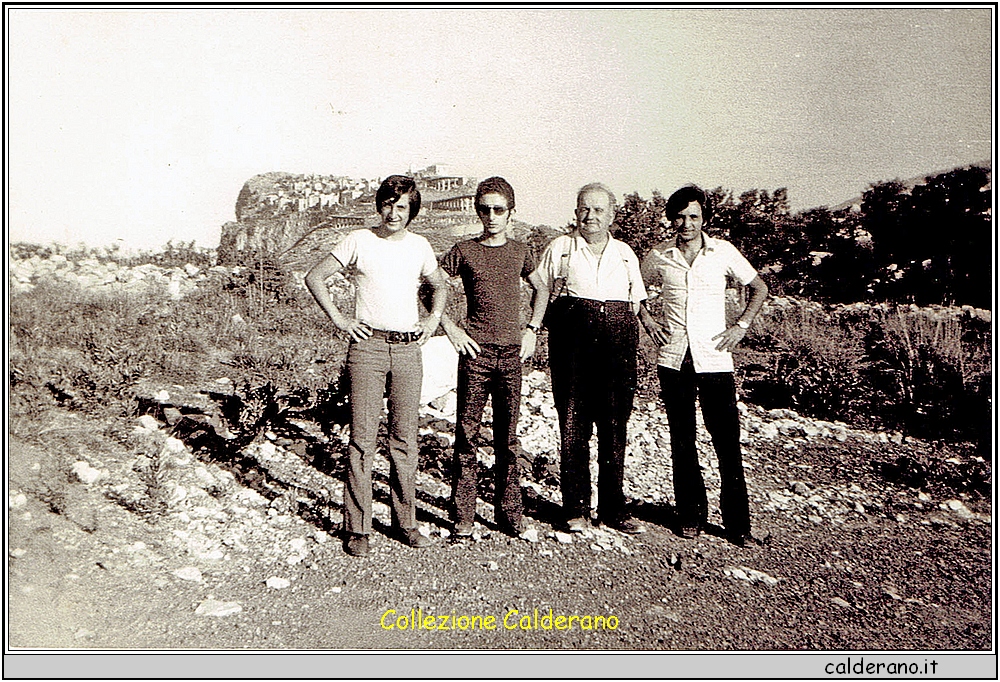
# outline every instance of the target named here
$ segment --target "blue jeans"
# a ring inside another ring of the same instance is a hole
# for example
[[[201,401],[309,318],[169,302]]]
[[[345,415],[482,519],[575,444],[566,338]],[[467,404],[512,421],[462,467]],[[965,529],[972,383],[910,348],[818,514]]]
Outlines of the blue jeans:
[[[521,395],[522,367],[519,355],[521,346],[483,344],[481,352],[474,359],[464,356],[460,359],[458,371],[456,440],[454,453],[455,465],[453,488],[454,521],[458,524],[474,523],[476,507],[478,470],[476,443],[480,429],[483,410],[488,396],[492,395],[493,417],[495,492],[494,498],[495,518],[497,524],[506,530],[518,528],[522,518],[523,508],[518,459],[517,425]]]
[[[351,407],[351,431],[348,449],[349,460],[344,498],[345,531],[357,534],[369,534],[372,530],[372,468],[376,449],[377,435],[383,409],[383,398],[388,388],[390,484],[393,526],[404,529],[416,528],[415,480],[418,461],[417,427],[422,375],[421,347],[415,343],[389,344],[384,338],[371,337],[361,342],[352,342],[347,357]]]

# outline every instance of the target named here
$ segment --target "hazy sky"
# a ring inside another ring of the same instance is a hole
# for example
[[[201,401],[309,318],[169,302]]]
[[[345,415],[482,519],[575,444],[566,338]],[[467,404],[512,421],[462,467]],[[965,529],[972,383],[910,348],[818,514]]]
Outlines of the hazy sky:
[[[605,181],[618,193],[670,191],[687,182],[733,189],[788,187],[793,209],[836,204],[859,194],[874,180],[910,177],[992,158],[992,13],[990,9],[912,9],[406,10],[59,10],[7,8],[7,228],[11,241],[109,244],[120,238],[128,248],[156,248],[173,239],[215,247],[245,179],[268,170],[375,178],[443,162],[457,175],[504,175],[515,186],[520,219],[562,226],[572,215],[575,189],[589,181]]]

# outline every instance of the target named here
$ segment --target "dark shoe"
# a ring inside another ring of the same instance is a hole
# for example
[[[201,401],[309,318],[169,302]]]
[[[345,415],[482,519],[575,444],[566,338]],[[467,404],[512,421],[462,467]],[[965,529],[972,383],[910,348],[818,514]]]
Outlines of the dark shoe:
[[[428,547],[432,544],[430,539],[420,534],[417,528],[410,529],[399,529],[399,538],[403,543],[412,548],[424,548]]]
[[[346,553],[352,556],[358,557],[362,557],[367,555],[369,551],[369,541],[367,535],[359,534],[350,534],[344,543],[344,548]]]
[[[762,547],[769,543],[770,539],[770,535],[760,538],[755,536],[749,532],[741,533],[731,534],[727,536],[729,541],[733,544],[740,547],[747,547],[749,546]]]
[[[526,530],[527,526],[522,517],[515,523],[511,523],[504,521],[498,523],[498,529],[506,535],[513,537],[517,537]]]
[[[583,533],[590,525],[587,519],[581,517],[578,517],[567,520],[567,527],[570,533]]]
[[[680,528],[679,533],[680,537],[687,539],[694,539],[700,536],[702,532],[702,527],[694,525],[696,526],[685,526]]]
[[[455,524],[454,529],[454,535],[459,538],[467,538],[472,536],[475,524],[467,522],[460,522]]]
[[[645,526],[633,518],[628,517],[617,521],[604,524],[609,527],[626,534],[635,535],[643,533],[647,530]]]

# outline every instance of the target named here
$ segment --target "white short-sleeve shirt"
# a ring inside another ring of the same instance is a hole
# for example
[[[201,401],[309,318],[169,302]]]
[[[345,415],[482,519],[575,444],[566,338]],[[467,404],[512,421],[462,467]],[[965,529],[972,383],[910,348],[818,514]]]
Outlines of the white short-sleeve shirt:
[[[566,274],[565,295],[601,301],[617,300],[638,303],[647,298],[637,256],[628,245],[611,237],[601,255],[596,255],[588,248],[586,240],[577,233],[556,237],[546,246],[533,277],[540,277],[551,289],[556,279]],[[565,268],[562,266],[566,254]]]
[[[658,365],[679,370],[689,346],[696,373],[733,372],[734,366],[731,352],[714,349],[720,341],[711,339],[727,328],[725,314],[725,291],[730,277],[746,285],[756,278],[758,273],[740,252],[729,242],[703,235],[703,246],[690,265],[676,246],[662,251],[652,248],[642,262],[642,275],[648,285],[661,287],[662,313],[659,321],[669,334],[670,342],[659,349]]]
[[[414,331],[419,321],[417,294],[422,277],[427,277],[437,269],[438,264],[430,245],[425,237],[407,231],[402,239],[387,239],[378,237],[371,229],[359,229],[348,233],[330,252],[345,267],[356,266],[356,306],[355,317],[372,328],[390,331]]]

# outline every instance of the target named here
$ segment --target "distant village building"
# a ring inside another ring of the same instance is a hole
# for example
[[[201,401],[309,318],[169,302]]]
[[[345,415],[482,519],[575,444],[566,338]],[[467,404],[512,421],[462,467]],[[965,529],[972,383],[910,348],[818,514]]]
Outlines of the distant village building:
[[[450,191],[462,187],[465,183],[465,178],[458,176],[437,176],[426,180],[428,186],[439,191]]]
[[[365,225],[366,221],[365,217],[352,215],[343,215],[339,216],[331,216],[327,218],[325,222],[330,226],[339,228],[350,227],[360,227]]]
[[[434,209],[452,211],[465,211],[470,212],[474,210],[474,194],[464,194],[457,196],[431,202],[431,207]]]

